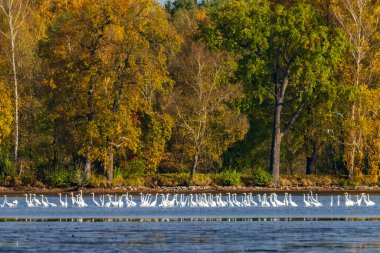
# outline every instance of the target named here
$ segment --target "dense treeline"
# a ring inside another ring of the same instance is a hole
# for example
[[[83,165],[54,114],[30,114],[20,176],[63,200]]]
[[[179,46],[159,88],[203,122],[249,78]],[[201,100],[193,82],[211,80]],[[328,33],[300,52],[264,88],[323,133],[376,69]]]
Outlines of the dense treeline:
[[[216,0],[212,1],[172,0],[163,5],[154,0],[61,0],[0,0],[0,179],[1,185],[49,185],[53,186],[80,185],[165,185],[169,174],[179,184],[240,184],[241,180],[248,185],[284,184],[284,180],[312,174],[326,175],[346,183],[378,183],[380,159],[380,71],[379,28],[380,2],[371,0],[294,0],[290,1],[268,0]]]

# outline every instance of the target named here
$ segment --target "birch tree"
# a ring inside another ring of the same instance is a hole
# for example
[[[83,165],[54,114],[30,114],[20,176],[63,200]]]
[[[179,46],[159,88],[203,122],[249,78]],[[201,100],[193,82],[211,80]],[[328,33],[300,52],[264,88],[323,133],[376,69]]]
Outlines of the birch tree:
[[[223,152],[235,142],[243,138],[248,129],[248,123],[245,115],[240,114],[236,107],[232,106],[234,100],[241,98],[243,94],[241,85],[228,82],[228,73],[232,72],[228,63],[221,53],[214,53],[210,52],[202,45],[198,43],[192,43],[174,63],[175,67],[174,75],[177,82],[175,93],[173,100],[173,111],[177,119],[177,127],[175,131],[176,146],[183,151],[191,166],[190,173],[191,180],[192,180],[201,163],[209,168],[216,167],[212,164],[221,164],[221,156]]]
[[[5,49],[11,66],[13,76],[14,100],[14,162],[17,167],[18,165],[19,134],[19,84],[18,65],[19,60],[17,56],[19,38],[22,28],[24,22],[27,14],[28,1],[20,0],[0,0],[0,8],[3,15],[6,21],[7,25],[6,29],[1,30],[1,34],[8,40],[9,44],[8,49]]]
[[[345,127],[347,134],[345,145],[344,159],[346,164],[348,175],[351,176],[355,174],[355,167],[358,167],[358,162],[357,154],[363,149],[363,131],[360,125],[361,119],[366,113],[363,109],[362,102],[362,97],[359,93],[369,87],[373,86],[374,78],[373,65],[376,53],[379,49],[378,37],[379,19],[378,1],[364,0],[333,0],[332,11],[336,22],[343,30],[350,44],[350,48],[347,63],[343,70],[344,74],[342,80],[348,87],[349,92],[348,97],[348,113],[344,114],[345,122]]]

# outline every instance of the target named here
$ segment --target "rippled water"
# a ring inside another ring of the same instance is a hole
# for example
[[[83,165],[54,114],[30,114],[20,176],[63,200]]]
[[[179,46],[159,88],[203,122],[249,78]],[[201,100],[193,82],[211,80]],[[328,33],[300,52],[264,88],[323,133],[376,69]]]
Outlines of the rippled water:
[[[378,204],[373,207],[330,207],[330,196],[319,197],[324,206],[319,208],[311,207],[287,207],[267,208],[257,207],[235,208],[157,208],[100,208],[93,206],[91,198],[84,198],[90,206],[86,208],[71,207],[67,208],[26,208],[25,198],[17,198],[20,203],[17,208],[0,208],[0,251],[23,252],[27,251],[42,252],[71,252],[76,251],[107,252],[267,252],[380,252],[380,197],[376,196],[370,198]],[[49,196],[49,201],[59,203],[59,198]],[[302,197],[298,196],[294,198],[298,204],[302,204]]]

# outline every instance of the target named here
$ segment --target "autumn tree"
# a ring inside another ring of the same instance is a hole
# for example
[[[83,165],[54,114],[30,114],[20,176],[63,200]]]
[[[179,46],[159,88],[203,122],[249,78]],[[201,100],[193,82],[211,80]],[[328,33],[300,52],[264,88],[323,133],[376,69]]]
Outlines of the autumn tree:
[[[9,92],[8,88],[4,85],[4,83],[0,81],[0,92],[1,96],[0,103],[0,147],[9,136],[11,132],[11,126],[13,122],[12,103],[13,105],[10,95],[9,97]]]
[[[2,0],[0,3],[0,8],[5,24],[6,24],[4,28],[1,28],[1,34],[5,37],[8,42],[8,44],[5,49],[8,53],[7,52],[8,59],[10,63],[12,72],[13,93],[14,105],[14,149],[13,156],[15,165],[18,166],[19,138],[19,89],[20,78],[18,73],[19,69],[19,64],[20,60],[18,56],[19,46],[20,42],[19,38],[22,31],[22,27],[25,20],[27,14],[28,2],[20,0]]]
[[[254,91],[257,97],[272,96],[273,100],[273,128],[270,161],[270,168],[273,177],[274,183],[278,183],[280,172],[280,163],[281,141],[283,137],[295,123],[306,103],[308,98],[313,92],[316,86],[321,85],[329,78],[331,71],[329,67],[333,54],[337,52],[330,41],[329,35],[332,31],[321,22],[317,14],[309,5],[299,4],[286,9],[281,5],[276,5],[272,11],[267,1],[227,1],[210,10],[211,23],[205,27],[205,34],[219,34],[219,36],[211,37],[209,44],[227,48],[240,53],[242,57],[240,64],[240,72],[248,88]]]
[[[171,98],[171,110],[176,119],[173,142],[174,149],[180,150],[185,160],[189,161],[191,180],[200,166],[211,168],[220,167],[222,153],[235,142],[243,138],[248,128],[246,116],[242,115],[234,102],[243,97],[241,85],[233,82],[234,62],[231,56],[225,52],[212,52],[201,43],[192,41],[197,25],[197,18],[204,18],[204,13],[196,8],[190,11],[179,13],[176,20],[177,28],[183,37],[184,43],[180,52],[173,61],[171,69],[176,82],[174,94]]]
[[[166,2],[165,3],[165,9],[172,15],[181,10],[189,10],[197,6],[198,2],[197,0],[170,0]]]
[[[12,93],[9,89],[4,83],[5,82],[0,81],[0,141],[0,179],[4,179],[7,176],[14,174],[14,167],[9,156],[9,144],[11,141],[10,134],[11,136],[13,121],[13,103],[12,99],[10,95]]]
[[[166,56],[178,46],[178,38],[168,22],[166,14],[162,7],[154,1],[144,1],[111,1],[103,2],[83,1],[77,9],[73,7],[69,13],[65,12],[57,17],[49,29],[46,39],[41,42],[40,52],[49,71],[45,80],[50,96],[49,102],[55,135],[54,139],[56,148],[64,146],[75,156],[85,157],[84,173],[89,176],[92,161],[101,161],[104,165],[109,181],[112,181],[114,153],[116,152],[123,156],[139,155],[143,152],[142,133],[143,122],[153,122],[142,120],[149,116],[160,123],[156,127],[155,133],[161,133],[157,128],[168,123],[166,116],[160,112],[156,102],[157,96],[165,94],[171,83],[166,67]],[[152,135],[149,140],[154,142],[157,135]],[[163,150],[162,143],[157,149]],[[163,134],[165,140],[169,134]]]
[[[340,113],[344,116],[345,122],[344,126],[346,135],[345,140],[345,145],[344,158],[346,165],[348,175],[351,177],[359,172],[363,156],[357,153],[362,153],[364,143],[363,140],[363,126],[360,124],[369,113],[363,109],[367,108],[362,100],[363,96],[359,93],[363,91],[369,92],[367,88],[378,88],[375,84],[378,80],[375,74],[374,68],[374,64],[379,47],[379,37],[378,26],[379,14],[377,1],[361,0],[338,0],[333,2],[331,9],[336,23],[341,27],[344,32],[346,37],[350,44],[349,52],[347,54],[347,64],[342,67],[342,81],[346,86],[347,93],[342,103],[348,107],[341,107]]]
[[[174,63],[174,74],[176,82],[175,96],[173,99],[173,107],[177,120],[175,135],[177,148],[181,149],[191,162],[191,167],[190,174],[192,179],[196,172],[200,163],[210,168],[215,167],[214,163],[221,165],[221,156],[226,149],[236,141],[242,139],[247,131],[248,125],[246,118],[240,114],[233,101],[242,97],[241,85],[227,83],[229,79],[228,75],[232,72],[228,62],[223,59],[223,54],[209,52],[201,44],[193,43]]]

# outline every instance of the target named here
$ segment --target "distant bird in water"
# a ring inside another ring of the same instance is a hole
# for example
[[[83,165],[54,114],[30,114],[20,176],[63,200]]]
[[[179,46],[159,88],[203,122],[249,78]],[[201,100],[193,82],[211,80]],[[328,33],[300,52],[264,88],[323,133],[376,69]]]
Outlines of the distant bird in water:
[[[100,207],[100,205],[95,199],[95,193],[94,192],[90,193],[92,194],[92,198],[95,205],[99,207]]]
[[[150,193],[145,194],[141,193],[139,199],[135,201],[131,194],[128,193],[119,195],[101,194],[97,197],[95,193],[90,194],[92,201],[88,205],[85,201],[82,190],[77,195],[72,192],[68,195],[63,196],[62,193],[58,193],[58,205],[54,203],[53,198],[42,195],[38,199],[35,194],[24,194],[25,198],[25,206],[29,208],[36,208],[40,207],[47,208],[59,207],[61,208],[72,207],[84,208],[87,207],[128,208],[171,208],[175,207],[182,208],[186,207],[199,208],[259,208],[263,207],[270,208],[285,208],[298,207],[299,205],[293,200],[292,195],[285,192],[282,199],[280,194],[272,193],[266,193],[258,194],[256,198],[252,193],[243,193],[239,195],[235,193],[227,193],[223,195],[220,193],[214,194],[210,193],[174,194],[163,194],[155,193],[154,195]],[[370,200],[369,194],[365,193],[356,196],[355,202],[349,194],[344,193],[345,201],[343,204],[346,207],[361,207],[365,206],[369,207],[377,205],[374,201]],[[308,208],[321,207],[328,204],[328,197],[322,197],[320,202],[317,195],[312,192],[307,193],[303,193],[303,206]],[[0,203],[0,208],[9,207],[14,208],[18,207],[18,199],[10,201],[6,195]],[[340,206],[340,195],[330,195],[330,207]],[[68,196],[72,198],[68,204]]]
[[[374,202],[369,199],[369,194],[362,193],[363,199],[367,207],[368,206],[374,206],[375,204],[375,202]]]
[[[0,207],[3,208],[4,206],[11,207],[9,208],[17,207],[18,203],[18,200],[15,200],[11,202],[8,202],[7,197],[8,196],[4,195],[4,199],[3,203]]]

